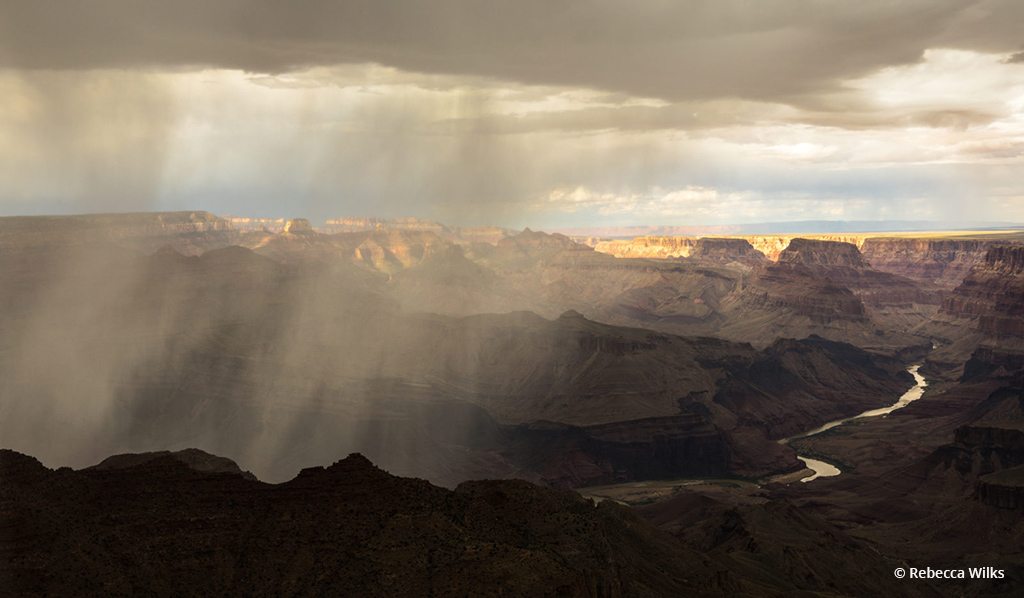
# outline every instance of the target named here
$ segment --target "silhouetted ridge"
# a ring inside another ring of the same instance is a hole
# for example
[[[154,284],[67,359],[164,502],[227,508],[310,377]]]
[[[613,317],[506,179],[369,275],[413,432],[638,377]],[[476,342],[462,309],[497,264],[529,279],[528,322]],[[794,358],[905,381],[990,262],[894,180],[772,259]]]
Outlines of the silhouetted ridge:
[[[125,469],[140,466],[164,458],[171,458],[184,464],[195,471],[207,473],[228,473],[237,474],[247,479],[255,480],[257,478],[251,473],[243,470],[232,460],[207,453],[198,449],[190,448],[177,451],[164,451],[122,454],[109,457],[89,469],[104,470]]]
[[[25,482],[46,476],[50,471],[36,458],[8,449],[0,449],[0,479],[8,480],[12,482]]]
[[[303,468],[293,481],[314,482],[336,479],[344,479],[348,482],[359,481],[369,479],[383,479],[393,477],[385,471],[381,469],[360,453],[353,453],[329,466],[316,466]]]
[[[309,468],[292,481],[274,487],[231,476],[189,470],[167,452],[139,467],[50,471],[29,457],[0,451],[0,511],[4,516],[4,527],[18,532],[0,534],[0,553],[18,556],[4,564],[4,593],[53,595],[248,595],[459,596],[493,593],[514,596],[648,596],[691,595],[716,583],[705,558],[683,547],[627,509],[613,504],[596,505],[572,492],[547,489],[520,481],[481,481],[464,484],[453,492],[421,480],[393,477],[356,453],[326,468]],[[190,475],[173,475],[163,467],[172,463]]]

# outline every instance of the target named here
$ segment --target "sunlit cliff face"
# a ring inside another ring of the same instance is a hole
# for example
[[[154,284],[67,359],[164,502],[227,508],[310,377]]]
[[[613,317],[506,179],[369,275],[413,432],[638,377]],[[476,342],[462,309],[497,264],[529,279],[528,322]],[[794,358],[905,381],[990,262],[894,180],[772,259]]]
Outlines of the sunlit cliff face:
[[[57,13],[26,5],[5,7],[0,48],[0,212],[19,213],[205,208],[224,213],[271,216],[299,214],[318,220],[339,215],[420,216],[453,223],[547,226],[625,225],[655,222],[718,223],[807,219],[916,219],[1012,221],[1024,219],[1024,193],[1018,175],[1024,143],[1024,67],[1018,34],[1006,24],[1020,21],[1016,3],[906,2],[871,8],[824,2],[805,12],[788,4],[706,3],[565,6],[557,11],[543,2],[484,9],[453,0],[425,9],[411,5],[384,11],[374,3],[318,3],[300,10],[257,3],[184,3],[172,12],[154,4],[110,1]]]

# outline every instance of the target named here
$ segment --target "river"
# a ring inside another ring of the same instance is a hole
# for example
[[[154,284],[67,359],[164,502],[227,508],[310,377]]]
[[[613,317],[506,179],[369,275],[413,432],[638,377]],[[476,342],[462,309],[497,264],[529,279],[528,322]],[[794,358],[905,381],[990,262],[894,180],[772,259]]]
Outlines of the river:
[[[853,420],[886,415],[909,404],[922,396],[928,384],[924,377],[917,372],[922,365],[918,364],[910,367],[906,370],[915,378],[915,385],[908,390],[893,404],[887,407],[869,410],[854,416],[832,421],[804,433],[781,440],[780,443],[787,444],[791,441],[816,435],[844,424]],[[798,454],[797,457],[814,473],[799,480],[805,483],[823,477],[831,477],[839,475],[842,470],[830,463]]]

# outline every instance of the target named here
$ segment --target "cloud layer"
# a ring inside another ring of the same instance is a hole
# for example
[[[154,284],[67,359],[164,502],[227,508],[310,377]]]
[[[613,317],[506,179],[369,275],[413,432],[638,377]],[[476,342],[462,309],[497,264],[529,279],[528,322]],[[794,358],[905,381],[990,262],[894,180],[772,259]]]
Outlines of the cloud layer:
[[[1024,157],[1024,65],[1019,23],[1024,22],[1024,5],[1018,2],[930,0],[880,3],[763,1],[644,2],[328,2],[100,0],[84,4],[10,0],[0,3],[0,82],[6,109],[0,115],[0,211],[11,213],[200,207],[225,212],[326,217],[343,214],[417,215],[464,223],[531,225],[639,224],[656,219],[711,223],[758,219],[956,217],[967,200],[980,220],[1024,220],[1024,186],[1013,173]]]
[[[374,62],[413,72],[491,77],[528,84],[592,88],[673,100],[737,97],[760,100],[819,95],[849,79],[889,66],[916,62],[928,48],[949,47],[987,52],[1020,51],[1023,5],[1014,1],[911,0],[881,3],[720,0],[685,2],[642,0],[638,2],[511,0],[483,3],[472,0],[438,0],[434,2],[380,2],[375,0],[282,2],[270,0],[183,0],[171,3],[154,0],[99,0],[87,3],[63,3],[10,0],[0,5],[0,23],[5,23],[2,65],[17,68],[221,68],[263,72],[284,72],[334,64]]]

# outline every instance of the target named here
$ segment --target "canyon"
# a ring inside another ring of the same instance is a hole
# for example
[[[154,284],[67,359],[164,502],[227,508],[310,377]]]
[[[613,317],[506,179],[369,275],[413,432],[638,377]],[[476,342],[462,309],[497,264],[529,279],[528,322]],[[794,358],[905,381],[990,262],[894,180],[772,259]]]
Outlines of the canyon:
[[[335,219],[321,226],[304,219],[223,218],[204,212],[0,218],[0,449],[0,551],[17,556],[2,573],[26,592],[61,592],[77,579],[100,592],[161,591],[186,570],[195,591],[244,592],[253,584],[299,592],[314,564],[297,545],[330,544],[328,586],[347,580],[352,591],[461,593],[473,578],[508,584],[511,594],[561,587],[567,595],[764,594],[823,590],[841,594],[884,593],[893,567],[910,562],[934,566],[969,561],[1010,570],[1008,579],[974,586],[907,586],[922,595],[1009,593],[1020,586],[1024,398],[1024,235],[1010,232],[661,238],[585,243],[555,232],[455,227],[414,219]],[[199,541],[239,575],[223,575],[202,562],[130,556],[146,540],[179,559]],[[885,408],[914,386],[918,371],[929,380],[921,398],[877,417],[848,419]],[[54,560],[85,553],[105,555],[62,574],[42,575]],[[834,464],[843,474],[809,480],[808,460]],[[271,550],[295,555],[291,566],[267,572]],[[596,487],[608,496],[593,503],[575,492]],[[397,554],[415,564],[395,577]],[[103,533],[125,541],[115,555]],[[324,500],[349,506],[323,512]],[[257,525],[262,543],[243,533]],[[807,435],[836,419],[845,424]]]
[[[906,233],[861,233],[750,235],[696,237],[692,236],[649,236],[630,239],[603,239],[594,236],[580,240],[598,251],[619,257],[636,258],[669,258],[690,257],[700,239],[743,239],[769,260],[776,261],[793,239],[828,241],[853,244],[861,251],[866,261],[877,269],[949,289],[955,287],[972,266],[980,262],[989,246],[1020,241],[1019,234],[1012,231],[993,230],[989,231],[961,231]]]

